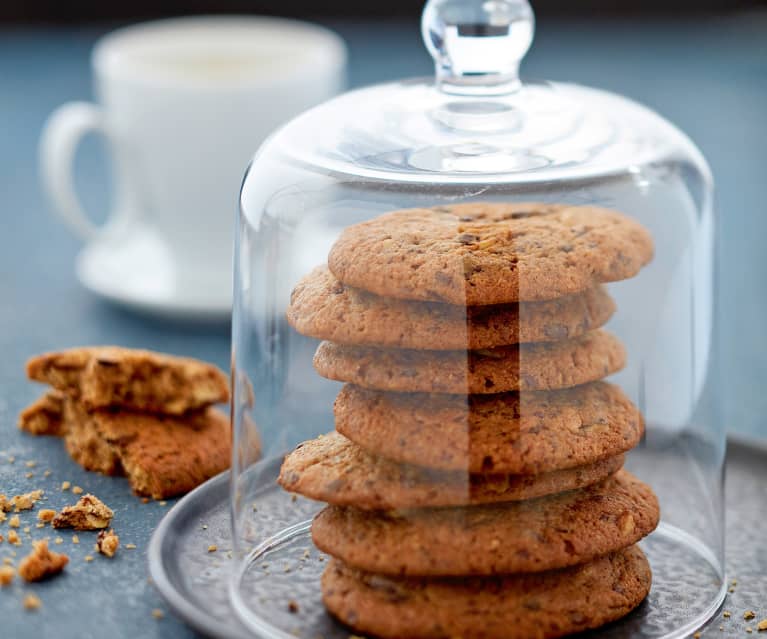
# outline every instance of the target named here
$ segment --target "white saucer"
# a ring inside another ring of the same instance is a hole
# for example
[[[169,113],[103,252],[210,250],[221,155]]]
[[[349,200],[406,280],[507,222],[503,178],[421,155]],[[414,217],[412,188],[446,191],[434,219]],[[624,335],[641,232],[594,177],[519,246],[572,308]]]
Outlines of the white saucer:
[[[216,284],[201,277],[194,278],[182,277],[173,261],[166,245],[151,229],[136,225],[130,230],[120,234],[119,239],[102,239],[87,246],[77,257],[76,268],[77,277],[86,288],[105,299],[133,310],[175,320],[222,321],[231,316],[232,287],[230,282]]]

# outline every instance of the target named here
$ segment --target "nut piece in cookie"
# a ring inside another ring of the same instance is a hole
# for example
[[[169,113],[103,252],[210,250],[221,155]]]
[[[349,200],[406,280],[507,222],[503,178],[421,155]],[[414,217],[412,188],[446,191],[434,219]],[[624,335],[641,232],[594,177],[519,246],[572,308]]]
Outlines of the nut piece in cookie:
[[[47,539],[33,542],[33,551],[20,561],[18,571],[19,575],[27,582],[34,582],[59,573],[67,564],[69,560],[68,556],[49,550]]]
[[[27,361],[27,374],[30,379],[50,384],[55,388],[81,400],[89,408],[117,406],[138,410],[170,414],[177,414],[229,400],[229,377],[213,365],[195,359],[178,357],[149,351],[129,349],[113,346],[77,348],[38,356]]]
[[[115,534],[113,529],[107,533],[104,529],[98,534],[97,543],[98,551],[102,554],[110,558],[114,556],[119,546],[119,537]]]
[[[53,528],[73,528],[77,530],[93,530],[106,528],[112,520],[114,514],[112,510],[92,494],[85,494],[75,505],[64,507],[52,521]]]
[[[21,412],[18,419],[18,426],[20,430],[35,435],[47,435],[60,436],[64,434],[62,417],[64,394],[56,390],[51,390],[45,394]]]

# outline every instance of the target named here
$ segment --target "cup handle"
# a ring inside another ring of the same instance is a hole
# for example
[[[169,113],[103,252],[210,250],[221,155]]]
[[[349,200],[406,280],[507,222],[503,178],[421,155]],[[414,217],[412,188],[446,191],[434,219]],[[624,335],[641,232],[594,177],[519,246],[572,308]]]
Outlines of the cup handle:
[[[87,133],[97,132],[109,139],[109,133],[104,121],[102,112],[96,105],[85,102],[72,102],[59,107],[50,115],[43,128],[41,136],[39,151],[42,182],[53,209],[82,240],[89,241],[103,237],[109,230],[114,228],[118,217],[114,209],[102,226],[95,225],[87,216],[76,192],[72,176],[74,156],[81,140]],[[127,211],[123,210],[120,214],[120,222],[126,222]]]

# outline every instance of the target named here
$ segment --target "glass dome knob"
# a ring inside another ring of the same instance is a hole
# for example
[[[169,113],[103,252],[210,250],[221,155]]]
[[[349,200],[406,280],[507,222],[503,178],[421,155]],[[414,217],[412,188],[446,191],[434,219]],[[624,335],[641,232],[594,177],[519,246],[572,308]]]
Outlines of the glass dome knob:
[[[473,95],[497,95],[515,92],[520,86],[519,65],[532,43],[535,23],[533,12],[527,0],[428,0],[422,15],[422,34],[427,48],[435,61],[438,83],[443,91],[454,94]]]

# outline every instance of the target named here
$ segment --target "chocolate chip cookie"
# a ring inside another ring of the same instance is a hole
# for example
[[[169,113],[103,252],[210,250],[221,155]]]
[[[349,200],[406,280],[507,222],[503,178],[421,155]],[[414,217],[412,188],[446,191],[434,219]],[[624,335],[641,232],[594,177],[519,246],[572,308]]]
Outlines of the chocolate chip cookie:
[[[638,444],[645,429],[640,412],[617,386],[604,382],[596,382],[565,390],[468,396],[437,394],[379,392],[346,384],[335,401],[336,430],[370,452],[398,461],[437,469],[487,473],[533,474],[588,464],[626,452]]]
[[[353,567],[379,574],[421,576],[457,576],[506,574],[544,571],[579,564],[630,546],[654,530],[659,520],[659,504],[651,488],[622,469],[612,477],[596,485],[534,500],[453,508],[373,511],[333,506],[326,507],[315,518],[312,525],[312,539],[317,547]]]
[[[314,358],[315,369],[325,378],[348,382],[367,388],[390,391],[465,394],[494,394],[510,391],[528,391],[566,388],[601,379],[624,368],[626,356],[624,348],[616,337],[600,329],[577,338],[551,343],[523,344],[471,351],[432,351],[405,349],[382,349],[374,347],[341,345],[325,341],[320,344]]]
[[[653,243],[649,232],[635,220],[621,213],[600,207],[533,203],[503,203],[479,202],[391,212],[345,229],[329,253],[328,265],[335,277],[345,284],[387,297],[444,302],[466,306],[552,299],[585,291],[600,283],[622,280],[634,276],[653,257]]]
[[[557,571],[505,576],[450,579],[427,579],[380,576],[356,570],[335,559],[330,562],[322,577],[323,603],[332,614],[356,632],[383,637],[410,637],[416,639],[442,639],[449,637],[472,639],[551,639],[597,627],[625,616],[642,602],[650,590],[651,570],[641,550],[635,546],[589,563]]]
[[[548,301],[464,307],[436,302],[417,302],[383,297],[342,284],[323,266],[311,272],[293,290],[287,316],[289,323],[301,334],[338,343],[401,348],[440,350],[482,349],[523,342],[549,342],[576,337],[605,324],[614,313],[615,305],[603,286],[597,286],[576,294]]]
[[[534,475],[473,474],[457,471],[436,471],[417,466],[398,463],[370,454],[338,433],[333,432],[302,444],[286,457],[280,472],[279,482],[286,490],[335,505],[377,510],[470,505],[488,503],[526,500],[591,485],[605,479],[619,470],[623,463],[623,455],[605,459],[589,465]]]

